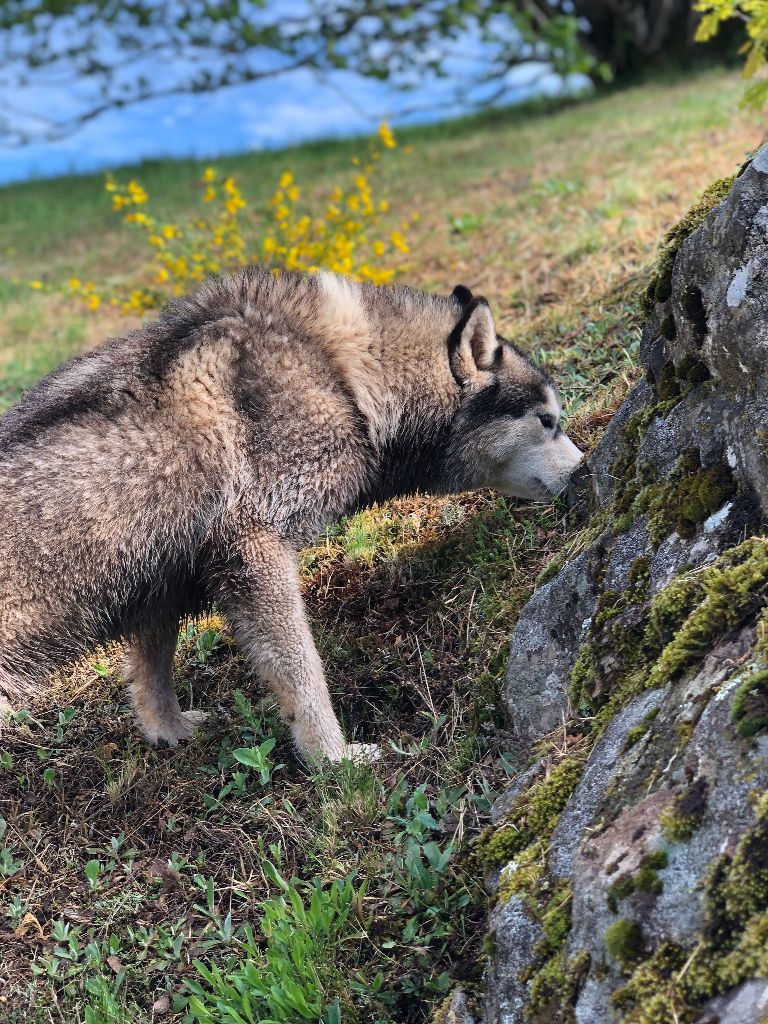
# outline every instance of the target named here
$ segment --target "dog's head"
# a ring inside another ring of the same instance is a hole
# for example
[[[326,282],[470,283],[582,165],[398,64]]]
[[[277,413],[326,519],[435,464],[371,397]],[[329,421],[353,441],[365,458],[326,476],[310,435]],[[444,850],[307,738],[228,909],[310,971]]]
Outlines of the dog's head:
[[[560,428],[561,407],[552,383],[548,376],[511,343],[497,335],[490,309],[485,299],[477,298],[464,286],[458,286],[453,293],[457,309],[457,322],[448,339],[448,353],[452,372],[461,389],[461,403],[451,433],[447,468],[457,488],[491,487],[512,496],[543,501],[561,492],[584,455]]]

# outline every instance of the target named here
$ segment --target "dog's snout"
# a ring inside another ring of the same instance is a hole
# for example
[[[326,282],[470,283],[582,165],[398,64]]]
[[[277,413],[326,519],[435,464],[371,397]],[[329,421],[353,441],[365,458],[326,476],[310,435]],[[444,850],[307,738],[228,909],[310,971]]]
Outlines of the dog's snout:
[[[562,434],[560,441],[563,450],[564,462],[568,465],[571,472],[582,462],[585,457],[583,453],[567,434]]]

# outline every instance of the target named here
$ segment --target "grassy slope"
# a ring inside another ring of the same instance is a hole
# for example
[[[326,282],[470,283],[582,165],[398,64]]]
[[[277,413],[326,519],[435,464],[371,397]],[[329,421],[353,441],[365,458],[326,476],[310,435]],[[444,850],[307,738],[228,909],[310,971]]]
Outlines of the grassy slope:
[[[121,692],[118,652],[106,651],[60,680],[39,708],[2,738],[0,776],[0,996],[13,1019],[79,1021],[90,1004],[94,1021],[147,1019],[153,1001],[173,998],[164,1020],[182,1019],[180,994],[195,957],[223,961],[238,950],[225,921],[258,920],[260,903],[275,887],[264,874],[264,855],[281,861],[283,874],[328,881],[354,873],[369,885],[347,925],[326,950],[325,987],[342,998],[345,1021],[422,1021],[450,977],[476,976],[484,898],[462,856],[506,770],[499,751],[512,748],[497,707],[506,643],[516,613],[545,562],[569,540],[561,513],[477,495],[458,499],[413,499],[358,515],[304,555],[307,594],[334,697],[351,732],[392,741],[376,771],[346,769],[309,776],[295,762],[273,708],[244,673],[220,623],[197,624],[180,643],[178,677],[183,700],[214,712],[204,734],[182,753],[148,752],[137,738]],[[502,113],[410,133],[411,155],[396,151],[381,168],[396,213],[421,212],[404,269],[410,282],[444,290],[461,281],[489,295],[504,332],[549,359],[572,406],[572,431],[584,445],[593,445],[635,373],[637,288],[661,234],[710,180],[732,171],[761,139],[756,123],[736,110],[741,84],[733,77],[713,72],[687,81],[654,83],[548,113]],[[99,177],[16,186],[0,192],[0,408],[63,356],[124,327],[109,311],[87,317],[54,297],[30,292],[12,278],[127,280],[141,268],[142,254],[102,197]],[[268,198],[279,171],[289,166],[318,199],[348,171],[355,144],[343,143],[221,160],[255,203]],[[183,218],[194,206],[199,163],[149,163],[135,172],[165,218]],[[263,784],[255,771],[238,776],[233,748],[255,746],[273,734],[279,738],[270,760],[285,765]],[[447,866],[430,866],[430,855],[452,843],[457,851]],[[122,1017],[107,1013],[116,986]]]

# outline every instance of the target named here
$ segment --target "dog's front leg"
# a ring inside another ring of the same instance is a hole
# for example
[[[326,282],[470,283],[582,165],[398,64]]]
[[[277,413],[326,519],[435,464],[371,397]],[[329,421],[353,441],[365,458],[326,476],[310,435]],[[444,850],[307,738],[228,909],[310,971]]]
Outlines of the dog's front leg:
[[[215,571],[220,606],[232,625],[238,644],[246,655],[251,666],[275,691],[283,718],[290,724],[296,746],[304,758],[314,760],[325,757],[333,761],[365,754],[363,746],[345,744],[341,729],[332,707],[320,659],[314,643],[302,600],[295,552],[288,543],[271,532],[251,527],[237,530],[229,539],[222,567]]]

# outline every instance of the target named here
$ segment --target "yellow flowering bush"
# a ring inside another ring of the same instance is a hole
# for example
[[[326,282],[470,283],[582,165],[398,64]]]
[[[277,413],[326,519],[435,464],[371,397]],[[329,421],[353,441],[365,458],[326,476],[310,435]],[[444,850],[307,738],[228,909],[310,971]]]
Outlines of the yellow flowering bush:
[[[122,185],[108,175],[105,186],[115,210],[128,225],[141,232],[151,252],[146,280],[123,294],[110,294],[91,283],[72,278],[64,291],[96,310],[103,301],[129,314],[162,307],[169,298],[190,290],[208,274],[232,270],[250,263],[262,263],[278,273],[281,268],[313,272],[322,268],[378,284],[390,283],[396,270],[385,265],[389,256],[410,251],[405,235],[418,215],[412,215],[394,229],[382,230],[381,216],[389,211],[389,201],[374,195],[375,171],[383,153],[398,146],[390,126],[382,124],[364,159],[353,158],[354,180],[348,188],[336,187],[325,200],[322,214],[314,217],[302,201],[302,192],[291,170],[284,171],[266,210],[249,213],[249,205],[232,176],[222,177],[214,167],[206,168],[201,178],[202,199],[209,213],[182,224],[164,222],[151,213],[148,193],[136,179]],[[33,281],[32,288],[43,288],[42,281]]]

